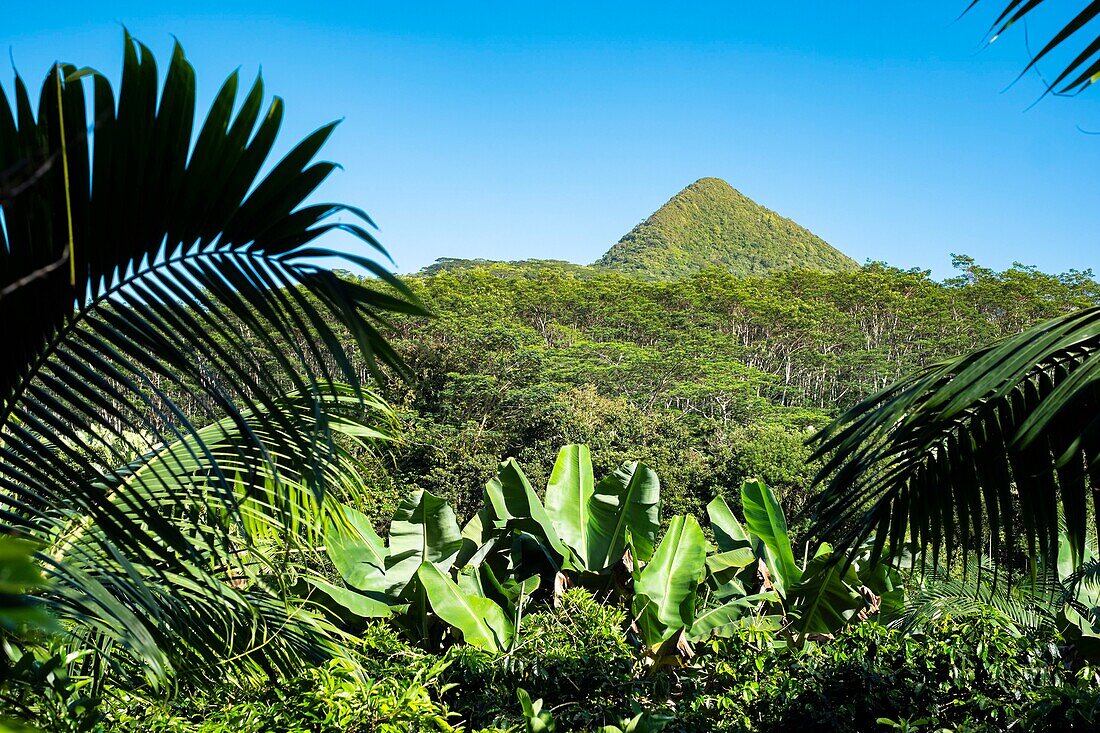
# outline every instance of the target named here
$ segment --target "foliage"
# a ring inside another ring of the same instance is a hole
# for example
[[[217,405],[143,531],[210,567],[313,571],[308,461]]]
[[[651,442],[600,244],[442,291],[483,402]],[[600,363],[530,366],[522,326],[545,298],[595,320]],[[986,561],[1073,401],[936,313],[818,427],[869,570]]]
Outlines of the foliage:
[[[866,731],[887,729],[879,719],[912,724],[923,719],[922,731],[1067,731],[1096,729],[1100,680],[1095,667],[1073,667],[1046,634],[1013,634],[994,616],[939,620],[915,635],[873,623],[857,624],[833,638],[780,648],[762,642],[748,629],[703,645],[691,664],[678,670],[672,684],[653,679],[634,663],[635,654],[624,631],[624,613],[580,589],[571,589],[557,606],[530,614],[530,636],[509,653],[500,654],[460,645],[439,656],[408,646],[382,625],[367,626],[355,656],[265,688],[201,690],[169,703],[127,697],[115,700],[107,711],[113,730],[208,732],[227,730],[384,730],[388,721],[398,730],[444,731],[491,726],[493,730],[524,730],[525,720],[517,689],[527,691],[536,718],[553,722],[556,730],[630,730],[699,731]]]
[[[510,648],[526,601],[541,582],[553,588],[560,573],[568,571],[572,582],[602,583],[606,590],[614,578],[612,573],[632,555],[640,559],[649,559],[659,525],[659,481],[653,472],[641,464],[625,464],[596,484],[587,445],[563,446],[547,486],[545,507],[513,458],[501,463],[496,477],[486,483],[483,508],[460,530],[451,507],[427,491],[415,491],[394,514],[386,548],[362,515],[345,507],[351,526],[329,525],[327,552],[350,589],[338,589],[314,577],[309,583],[354,617],[387,616],[393,611],[402,614],[399,621],[415,639],[430,646],[437,635],[432,632],[436,619],[476,646],[497,652]]]
[[[909,631],[922,631],[929,626],[946,619],[958,619],[978,615],[992,623],[998,619],[1007,630],[1014,633],[1055,632],[1058,607],[1065,592],[1052,576],[1017,577],[1006,582],[1002,576],[1009,569],[997,567],[990,559],[967,557],[961,571],[949,572],[941,569],[924,576],[913,574],[908,583],[904,611],[893,621],[897,627]]]
[[[215,97],[210,113],[195,126],[195,72],[177,45],[161,82],[151,52],[126,35],[119,92],[99,73],[57,64],[46,77],[36,105],[18,76],[11,101],[0,91],[0,320],[4,321],[5,358],[0,362],[1,532],[37,543],[37,560],[50,582],[34,594],[62,623],[65,665],[76,665],[99,686],[108,675],[121,685],[161,684],[170,675],[266,675],[327,653],[330,643],[311,617],[288,605],[283,568],[296,540],[309,541],[327,494],[359,485],[348,479],[348,456],[332,431],[340,426],[352,443],[378,437],[385,409],[363,384],[368,374],[404,368],[378,329],[386,313],[422,313],[406,287],[369,258],[345,256],[385,280],[393,293],[338,277],[316,261],[341,254],[315,246],[320,236],[339,228],[384,255],[359,208],[305,202],[336,166],[313,160],[334,128],[327,124],[295,146],[278,164],[266,165],[284,112],[279,98],[263,109],[264,88],[258,80],[238,105],[238,74],[232,74]],[[92,95],[87,100],[82,79],[91,76]],[[351,335],[342,345],[332,327]],[[37,659],[44,646],[18,658]],[[352,221],[333,221],[343,211]]]
[[[34,553],[40,548],[36,544],[22,539],[10,537],[0,537],[0,635],[4,632],[17,635],[57,630],[56,622],[31,593],[47,586],[42,570],[34,558]]]
[[[550,712],[542,709],[544,704],[542,698],[532,701],[528,693],[523,688],[517,688],[517,697],[520,703],[526,730],[530,733],[552,733],[556,728],[556,724]]]
[[[636,654],[626,637],[626,615],[624,610],[602,602],[583,589],[574,588],[565,592],[556,606],[545,608],[525,617],[523,639],[507,655],[499,656],[464,647],[456,647],[448,655],[453,662],[444,675],[457,685],[447,691],[445,700],[473,725],[510,725],[518,722],[516,705],[501,692],[522,687],[544,702],[543,711],[552,711],[558,730],[581,730],[616,722],[630,711],[629,701],[637,689],[643,692],[650,685],[634,678]]]
[[[1100,308],[1089,308],[1042,324],[1013,337],[920,372],[889,387],[845,413],[815,436],[817,456],[829,456],[817,478],[828,485],[810,504],[818,536],[832,536],[843,553],[876,534],[875,556],[887,542],[897,549],[908,538],[931,549],[931,563],[937,566],[941,555],[991,548],[995,557],[1002,547],[1026,546],[1027,554],[1053,567],[1058,560],[1060,523],[1064,519],[1068,548],[1080,564],[1088,536],[1089,496],[1093,515],[1100,518],[1100,495],[1094,492],[1099,447],[1096,412],[1100,367]]]
[[[1042,61],[1063,48],[1071,45],[1071,38],[1079,41],[1085,45],[1072,59],[1065,61],[1062,70],[1049,83],[1044,77],[1043,82],[1049,93],[1068,95],[1078,94],[1100,79],[1100,37],[1091,37],[1086,28],[1100,13],[1100,2],[1090,1],[1077,3],[1082,7],[1034,54],[1020,76],[1035,68]],[[1033,0],[1029,2],[1010,1],[1006,3],[990,27],[991,42],[1000,36],[1012,26],[1021,21],[1025,23],[1043,7],[1043,0]],[[978,4],[979,0],[972,0],[967,10]]]
[[[184,700],[167,703],[130,697],[114,701],[112,730],[175,733],[260,733],[277,730],[298,733],[403,733],[407,731],[442,733],[465,730],[456,715],[439,702],[450,686],[442,681],[448,663],[405,646],[383,628],[369,627],[360,650],[274,684],[257,687],[203,690]]]
[[[444,641],[442,630],[488,652],[511,654],[530,637],[522,628],[523,610],[541,584],[543,597],[557,603],[570,585],[588,587],[607,602],[630,610],[631,630],[655,674],[666,666],[683,666],[694,655],[693,644],[749,627],[766,636],[783,633],[787,642],[801,645],[814,634],[830,634],[880,611],[896,612],[904,598],[896,571],[863,557],[842,567],[825,544],[801,566],[795,562],[783,510],[771,489],[759,482],[746,482],[741,489],[745,528],[720,496],[708,507],[717,553],[694,516],[674,516],[656,548],[660,501],[658,476],[641,464],[626,464],[596,484],[587,445],[563,446],[547,485],[545,507],[514,458],[501,462],[497,476],[486,483],[482,508],[460,532],[449,506],[430,494],[416,491],[395,514],[386,548],[362,515],[345,508],[351,527],[330,527],[327,552],[349,588],[337,588],[314,577],[309,583],[334,603],[335,617],[351,630],[364,618],[392,615],[413,641],[434,650]]]
[[[55,642],[48,645],[20,643],[10,639],[4,641],[5,666],[1,677],[0,698],[6,715],[15,713],[21,721],[32,721],[51,733],[79,733],[92,730],[100,724],[102,717],[99,697],[101,690],[87,672],[91,661],[89,652],[69,652]],[[4,730],[5,720],[0,719],[0,731]]]
[[[675,283],[641,281],[594,268],[583,274],[496,263],[409,279],[409,284],[438,318],[396,318],[391,340],[417,379],[391,393],[406,437],[382,459],[366,458],[364,480],[373,490],[362,508],[380,530],[410,488],[423,488],[449,501],[462,522],[478,511],[483,483],[495,472],[500,455],[511,455],[526,467],[535,486],[543,486],[561,444],[589,444],[598,476],[630,460],[639,460],[661,475],[664,514],[703,514],[705,505],[725,488],[756,478],[774,488],[791,517],[792,544],[801,545],[805,528],[798,512],[809,498],[816,465],[803,441],[833,415],[910,373],[1050,318],[1099,302],[1100,290],[1087,271],[1048,275],[1020,264],[999,273],[957,256],[958,277],[939,283],[920,270],[904,271],[873,263],[849,272],[786,271],[746,278],[712,269]]]
[[[694,683],[700,685],[683,717],[684,730],[776,731],[794,729],[812,731],[863,731],[884,729],[876,723],[883,717],[895,722],[927,720],[920,730],[1002,731],[1019,724],[1023,730],[1091,730],[1096,721],[1095,701],[1100,682],[1095,670],[1083,669],[1079,675],[1065,670],[1057,648],[1042,638],[1009,633],[998,620],[979,616],[939,621],[922,634],[907,634],[872,623],[856,625],[833,641],[777,652],[738,638],[713,642],[715,654],[702,659],[707,671]]]
[[[856,269],[856,263],[796,223],[760,206],[719,178],[702,178],[684,189],[626,235],[596,262],[596,266],[657,280],[674,280],[717,266],[736,275],[761,274],[778,269],[797,269],[839,271]]]

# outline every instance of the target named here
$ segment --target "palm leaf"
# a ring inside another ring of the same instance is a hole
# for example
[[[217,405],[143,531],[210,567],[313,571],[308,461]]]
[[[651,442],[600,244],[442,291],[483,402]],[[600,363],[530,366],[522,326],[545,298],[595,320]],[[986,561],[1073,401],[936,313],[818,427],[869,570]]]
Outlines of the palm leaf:
[[[363,388],[361,363],[376,377],[404,368],[381,334],[387,312],[422,313],[404,285],[369,258],[343,256],[382,278],[385,289],[343,280],[317,262],[340,254],[315,246],[322,234],[341,229],[384,256],[364,212],[346,205],[305,203],[335,166],[313,160],[335,126],[322,126],[262,175],[282,119],[283,103],[276,97],[266,108],[260,80],[237,104],[238,75],[228,77],[204,121],[195,126],[195,73],[177,45],[161,86],[152,53],[126,35],[121,83],[117,94],[105,77],[91,72],[91,118],[81,79],[90,75],[60,64],[48,74],[35,110],[23,80],[17,77],[12,101],[0,93],[0,307],[6,358],[0,362],[0,532],[25,536],[45,546],[39,556],[52,580],[46,596],[79,637],[103,651],[123,645],[157,678],[172,669],[206,669],[227,657],[271,669],[290,662],[297,653],[325,646],[309,623],[287,623],[300,616],[275,583],[256,583],[255,563],[274,569],[294,536],[315,534],[326,494],[354,488],[346,455],[332,433],[341,420],[348,436],[370,437],[375,398]]]
[[[1087,508],[1092,496],[1094,515],[1100,500],[1093,487],[1098,485],[1100,378],[1100,308],[1091,308],[1050,321],[988,347],[929,368],[890,387],[846,412],[811,439],[816,445],[815,458],[827,459],[816,480],[827,487],[807,505],[817,537],[833,538],[839,552],[848,555],[874,534],[872,561],[876,563],[884,547],[901,549],[907,538],[931,551],[931,563],[938,567],[942,555],[989,549],[994,556],[1021,546],[1053,568],[1058,559],[1060,512],[1065,516],[1066,539],[1075,557],[1082,558],[1088,533]]]
[[[1011,585],[993,582],[998,573],[988,558],[979,559],[968,555],[962,573],[950,574],[944,571],[939,571],[912,583],[903,611],[891,624],[907,630],[922,630],[938,620],[975,615],[983,615],[1000,621],[1006,628],[1017,633],[1038,630],[1053,631],[1057,607],[1055,600],[1059,586],[1052,578],[1039,577],[1036,583],[1022,582]]]
[[[1100,79],[1100,36],[1095,33],[1095,20],[1100,14],[1100,0],[1089,0],[1079,3],[1080,7],[1031,58],[1021,75],[1026,73],[1052,54],[1077,42],[1079,50],[1071,59],[1064,62],[1064,67],[1051,82],[1043,81],[1049,92],[1060,94],[1077,94]],[[1033,17],[1044,4],[1044,0],[1008,0],[990,27],[991,43],[1017,23]],[[979,4],[979,0],[972,0],[966,11]],[[1093,30],[1088,30],[1091,23]]]

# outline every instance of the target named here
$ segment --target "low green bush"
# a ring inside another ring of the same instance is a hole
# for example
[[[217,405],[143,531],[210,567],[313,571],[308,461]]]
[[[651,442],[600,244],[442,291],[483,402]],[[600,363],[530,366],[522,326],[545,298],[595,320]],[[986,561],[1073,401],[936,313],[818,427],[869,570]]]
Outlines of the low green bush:
[[[1015,633],[992,615],[938,621],[927,633],[910,635],[872,623],[854,625],[836,639],[809,643],[802,649],[773,650],[739,638],[713,642],[710,652],[701,658],[676,729],[687,731],[826,731],[839,733],[906,728],[919,731],[1096,730],[1098,687],[1097,671],[1086,668],[1073,672],[1052,641]]]
[[[456,684],[445,693],[444,700],[473,725],[513,725],[522,721],[514,692],[518,687],[527,690],[532,698],[544,700],[544,707],[553,713],[559,731],[586,730],[617,722],[631,711],[630,701],[645,696],[649,684],[638,677],[636,665],[637,653],[625,639],[626,613],[622,609],[602,603],[585,590],[574,587],[563,594],[557,607],[531,614],[523,620],[520,643],[508,654],[494,654],[463,646],[453,648],[448,656],[452,663],[443,674],[445,679]]]
[[[338,658],[291,679],[280,680],[263,687],[228,687],[158,702],[129,695],[117,697],[111,706],[111,730],[138,733],[423,733],[449,733],[466,730],[457,714],[449,710],[441,700],[448,687],[442,677],[448,662],[403,643],[387,626],[375,625],[367,628],[359,645],[346,657]]]
[[[641,653],[631,645],[626,613],[580,589],[570,589],[553,608],[545,607],[523,619],[520,642],[508,654],[493,653],[458,644],[441,656],[412,647],[384,624],[369,625],[353,654],[261,689],[230,688],[180,695],[168,703],[117,695],[107,707],[108,730],[138,733],[258,733],[262,731],[375,733],[528,730],[515,690],[523,688],[553,720],[555,733],[595,731],[633,719],[663,733],[736,733],[909,731],[962,733],[1100,731],[1100,672],[1066,657],[1049,638],[1017,634],[992,614],[936,621],[920,634],[909,634],[871,622],[851,626],[836,638],[807,642],[800,650],[750,632],[696,646],[697,656],[686,666],[655,671],[640,663]]]

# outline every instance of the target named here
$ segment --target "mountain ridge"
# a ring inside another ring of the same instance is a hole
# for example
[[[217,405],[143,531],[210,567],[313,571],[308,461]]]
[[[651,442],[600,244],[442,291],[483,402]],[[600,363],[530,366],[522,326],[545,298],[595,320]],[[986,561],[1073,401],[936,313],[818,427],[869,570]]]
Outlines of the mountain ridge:
[[[758,204],[719,178],[708,177],[700,179],[686,187],[625,235],[592,265],[653,279],[678,279],[711,267],[719,267],[738,275],[763,274],[774,270],[807,269],[823,271],[846,271],[858,268],[857,263],[796,222]]]
[[[552,272],[583,277],[586,272],[610,271],[647,280],[677,280],[711,268],[723,269],[735,275],[761,275],[776,271],[798,269],[832,272],[852,271],[860,268],[856,262],[796,222],[760,205],[719,178],[707,177],[698,180],[683,189],[625,235],[590,266],[552,259],[531,259],[503,264],[520,265],[534,274]],[[502,264],[494,260],[444,257],[418,271],[423,276]]]

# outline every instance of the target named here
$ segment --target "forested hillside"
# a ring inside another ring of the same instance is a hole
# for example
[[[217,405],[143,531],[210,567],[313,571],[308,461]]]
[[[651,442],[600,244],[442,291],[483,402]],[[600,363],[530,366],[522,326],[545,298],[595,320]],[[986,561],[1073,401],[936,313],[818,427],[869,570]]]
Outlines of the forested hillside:
[[[688,186],[624,236],[596,262],[595,266],[657,280],[678,279],[715,266],[737,275],[756,275],[776,270],[797,269],[844,271],[856,269],[857,263],[797,223],[756,203],[721,179],[703,178]]]
[[[563,263],[474,264],[408,280],[436,318],[399,320],[394,344],[410,361],[416,378],[391,396],[402,412],[406,438],[370,479],[375,485],[373,515],[385,518],[409,488],[422,487],[450,498],[463,516],[480,500],[482,485],[503,456],[516,456],[527,466],[548,467],[558,446],[572,441],[590,444],[602,472],[631,457],[651,464],[662,476],[667,513],[699,511],[714,495],[753,475],[777,487],[792,511],[802,504],[813,467],[806,464],[805,436],[831,416],[901,376],[1056,315],[1100,301],[1100,289],[1088,273],[1046,274],[1021,266],[997,273],[957,256],[958,275],[941,284],[924,271],[902,271],[876,262],[850,272],[788,271],[744,278],[714,268],[678,282],[655,282]]]

